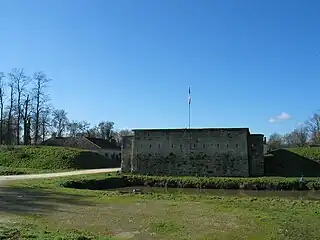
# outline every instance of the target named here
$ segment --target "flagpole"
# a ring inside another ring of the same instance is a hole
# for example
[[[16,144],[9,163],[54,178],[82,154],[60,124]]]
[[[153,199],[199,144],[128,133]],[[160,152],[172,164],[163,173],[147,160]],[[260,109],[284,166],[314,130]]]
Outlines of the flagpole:
[[[189,86],[188,97],[188,124],[189,132],[188,130],[189,134],[189,145],[188,143],[189,147],[188,158],[188,162],[190,162],[191,146],[191,93],[190,88]]]
[[[191,111],[190,104],[191,106],[190,102],[188,108],[189,108],[188,112],[189,116],[189,122],[188,127],[189,125],[189,131],[191,127],[191,113],[190,109]]]
[[[188,95],[188,125],[190,131],[191,125],[191,91],[189,86]]]

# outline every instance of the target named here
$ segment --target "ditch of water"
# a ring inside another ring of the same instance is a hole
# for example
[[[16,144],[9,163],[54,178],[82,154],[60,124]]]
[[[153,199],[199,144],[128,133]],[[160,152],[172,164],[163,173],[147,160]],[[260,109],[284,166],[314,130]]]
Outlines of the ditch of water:
[[[157,193],[178,194],[205,195],[214,196],[218,196],[223,197],[223,196],[246,197],[264,197],[281,198],[285,198],[307,200],[320,200],[320,191],[304,190],[306,191],[295,191],[285,190],[281,191],[263,190],[245,190],[235,189],[237,190],[229,189],[206,189],[184,188],[172,188],[150,187],[143,187],[140,186],[136,187],[125,187],[119,188],[107,189],[107,191],[118,191],[122,193],[131,193],[135,192],[144,194],[145,193]]]

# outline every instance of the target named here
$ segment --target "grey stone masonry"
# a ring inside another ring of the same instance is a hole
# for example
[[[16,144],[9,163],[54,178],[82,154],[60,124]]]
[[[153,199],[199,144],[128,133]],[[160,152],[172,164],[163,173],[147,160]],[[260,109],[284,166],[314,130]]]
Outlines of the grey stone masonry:
[[[251,151],[250,156],[251,154],[250,171],[250,176],[263,176],[264,174],[264,136],[261,134],[251,134],[249,140],[251,147]]]
[[[122,139],[121,158],[121,171],[125,173],[129,173],[132,171],[131,166],[131,159],[133,147],[132,143],[133,141],[133,136],[124,136]]]
[[[253,175],[263,176],[263,148],[260,147],[260,138],[264,135],[251,135],[248,128],[207,128],[205,129],[144,129],[134,130],[134,136],[126,137],[123,138],[122,154],[122,171],[143,174],[155,175],[198,176],[222,176],[245,177]]]

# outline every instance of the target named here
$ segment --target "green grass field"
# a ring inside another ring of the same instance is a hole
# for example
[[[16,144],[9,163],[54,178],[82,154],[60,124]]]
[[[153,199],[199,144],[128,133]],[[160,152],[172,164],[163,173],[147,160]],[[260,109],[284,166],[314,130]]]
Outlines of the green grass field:
[[[103,179],[105,174],[78,176],[58,179],[19,181],[0,186],[1,191],[0,218],[0,239],[135,239],[139,240],[148,239],[256,239],[305,239],[319,239],[320,233],[320,202],[260,197],[262,198],[248,197],[229,197],[177,194],[122,194],[115,192],[69,189],[61,186],[64,181],[87,179]]]

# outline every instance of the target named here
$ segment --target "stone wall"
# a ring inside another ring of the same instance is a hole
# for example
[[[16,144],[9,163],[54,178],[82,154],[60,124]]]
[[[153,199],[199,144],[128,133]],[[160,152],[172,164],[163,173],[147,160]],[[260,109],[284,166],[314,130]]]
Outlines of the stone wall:
[[[111,149],[101,149],[97,150],[93,150],[96,152],[102,155],[108,159],[119,164],[117,165],[120,166],[121,162],[121,150]]]
[[[130,146],[130,141],[123,144],[122,155],[123,170],[127,172],[129,163],[131,163],[131,171],[137,173],[155,175],[171,175],[216,176],[249,176],[249,166],[248,143],[249,130],[246,128],[228,129],[193,129],[189,130],[185,129],[151,130],[136,130]],[[131,161],[127,160],[131,157]]]
[[[121,155],[121,172],[126,173],[132,172],[131,171],[131,164],[132,148],[133,136],[124,136],[122,139],[123,144],[122,142]]]
[[[264,139],[262,134],[251,134],[249,140],[250,146],[251,144],[251,149],[249,155],[251,155],[250,168],[250,175],[253,176],[263,176],[264,174]]]

